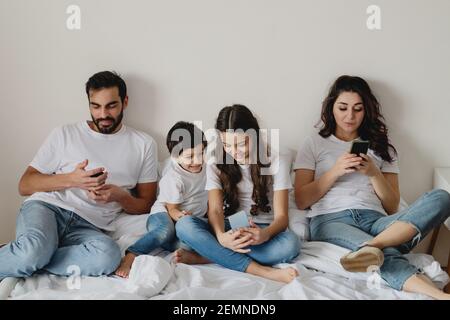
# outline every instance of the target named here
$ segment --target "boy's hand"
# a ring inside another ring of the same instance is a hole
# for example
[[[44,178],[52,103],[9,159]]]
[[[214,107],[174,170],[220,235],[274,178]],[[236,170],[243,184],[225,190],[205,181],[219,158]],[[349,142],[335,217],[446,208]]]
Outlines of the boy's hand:
[[[180,210],[177,208],[168,208],[168,212],[170,216],[174,221],[178,221],[179,220],[185,216],[191,216],[192,214],[191,212],[184,210]],[[168,207],[167,205],[166,203],[166,207]]]

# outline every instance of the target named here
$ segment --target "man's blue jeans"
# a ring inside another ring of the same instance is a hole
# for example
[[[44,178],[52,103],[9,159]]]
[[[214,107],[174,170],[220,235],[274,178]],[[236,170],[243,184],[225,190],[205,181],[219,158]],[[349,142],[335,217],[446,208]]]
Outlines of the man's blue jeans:
[[[410,264],[403,254],[410,252],[429,232],[443,223],[450,215],[450,194],[443,190],[433,190],[425,194],[408,208],[398,213],[388,216],[373,210],[351,209],[313,217],[310,222],[311,240],[329,242],[355,251],[379,234],[395,222],[400,221],[411,224],[417,231],[416,236],[408,242],[396,247],[390,247],[383,249],[385,260],[380,269],[380,276],[392,287],[401,291],[406,280],[419,271],[416,267]]]
[[[294,233],[289,231],[281,232],[268,241],[259,245],[249,246],[250,252],[245,254],[239,253],[222,246],[214,235],[210,226],[207,222],[195,217],[187,216],[180,219],[175,226],[177,235],[180,240],[202,256],[213,262],[233,270],[245,272],[249,264],[253,260],[263,265],[274,265],[280,263],[290,262],[299,254],[300,248],[300,243],[299,239]],[[225,221],[225,231],[231,230],[227,219]],[[263,229],[268,224],[257,224]]]
[[[24,203],[17,218],[16,240],[0,249],[0,279],[8,277],[28,277],[40,269],[58,275],[69,276],[79,271],[79,275],[97,276],[111,274],[118,266],[121,259],[120,249],[116,243],[99,229],[73,212],[58,207],[41,201],[30,200]]]

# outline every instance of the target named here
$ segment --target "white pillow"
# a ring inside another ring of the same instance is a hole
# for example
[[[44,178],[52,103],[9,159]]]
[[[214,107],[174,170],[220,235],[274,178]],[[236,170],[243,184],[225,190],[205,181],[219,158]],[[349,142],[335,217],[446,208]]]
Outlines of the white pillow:
[[[141,255],[134,260],[126,286],[128,292],[148,298],[150,298],[158,294],[167,284],[171,278],[174,272],[173,267],[168,262],[161,258],[149,255]]]

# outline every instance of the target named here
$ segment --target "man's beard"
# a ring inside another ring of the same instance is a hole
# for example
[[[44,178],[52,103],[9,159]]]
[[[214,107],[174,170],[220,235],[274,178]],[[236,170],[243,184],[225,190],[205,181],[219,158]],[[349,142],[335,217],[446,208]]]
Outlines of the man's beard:
[[[117,128],[120,125],[123,118],[123,108],[117,119],[110,117],[96,119],[95,120],[91,113],[91,117],[93,121],[93,122],[97,128],[100,133],[105,134],[112,134]],[[100,126],[100,122],[105,120],[109,120],[113,122],[112,123],[109,127],[104,127]]]

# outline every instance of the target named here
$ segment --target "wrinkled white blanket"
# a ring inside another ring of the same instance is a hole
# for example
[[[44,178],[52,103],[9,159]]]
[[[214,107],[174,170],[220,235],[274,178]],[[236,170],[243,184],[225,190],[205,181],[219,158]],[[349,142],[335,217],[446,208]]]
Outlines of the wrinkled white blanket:
[[[300,276],[287,285],[247,274],[226,269],[214,264],[192,266],[183,264],[174,265],[171,261],[172,255],[166,252],[159,252],[158,257],[148,256],[138,257],[128,280],[114,276],[106,277],[60,277],[52,275],[37,275],[25,280],[19,280],[10,294],[10,299],[224,299],[388,299],[429,299],[425,296],[397,291],[387,287],[384,281],[380,281],[371,273],[349,273],[342,269],[338,261],[340,256],[349,251],[328,243],[320,242],[307,242],[303,244],[302,254],[290,265],[298,268]],[[422,254],[409,254],[408,258],[411,262],[422,269],[441,289],[448,281],[448,275],[441,270],[438,263],[430,256]],[[287,263],[277,267],[287,267]]]

